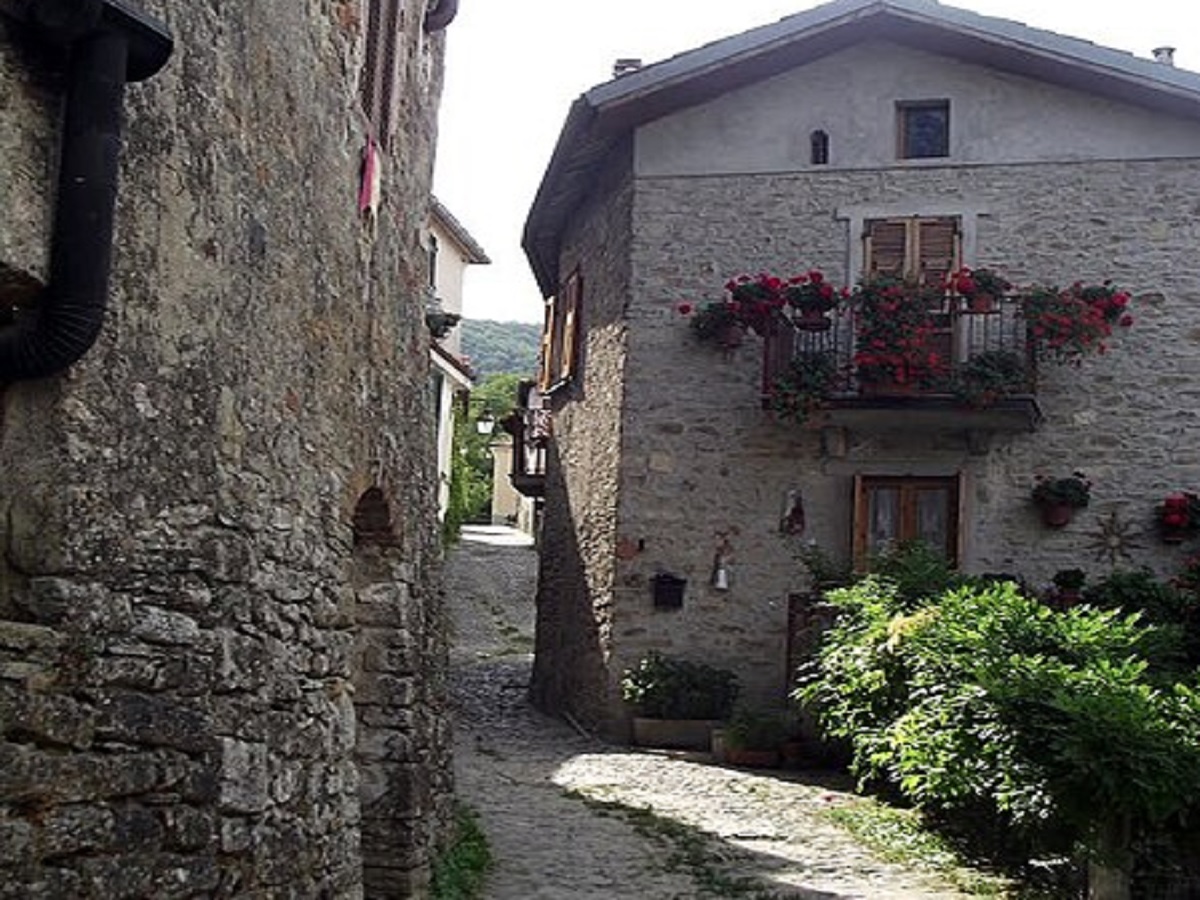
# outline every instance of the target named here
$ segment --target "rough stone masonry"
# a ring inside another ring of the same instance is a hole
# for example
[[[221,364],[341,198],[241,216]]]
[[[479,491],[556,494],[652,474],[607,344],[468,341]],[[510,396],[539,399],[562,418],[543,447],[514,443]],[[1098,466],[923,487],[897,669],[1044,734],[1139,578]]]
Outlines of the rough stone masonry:
[[[386,57],[398,85],[382,160],[382,204],[372,219],[359,215],[359,179],[367,129],[359,97],[368,9],[329,0],[142,0],[146,11],[167,23],[176,37],[175,55],[159,76],[129,87],[109,307],[101,339],[66,375],[8,385],[0,405],[0,897],[420,897],[449,812],[449,735],[442,708],[445,638],[439,583],[421,240],[428,203],[444,38],[423,28],[423,4],[370,4],[403,10]],[[0,270],[3,284],[33,285],[46,278],[64,60],[0,15]],[[34,296],[0,295],[0,326]]]

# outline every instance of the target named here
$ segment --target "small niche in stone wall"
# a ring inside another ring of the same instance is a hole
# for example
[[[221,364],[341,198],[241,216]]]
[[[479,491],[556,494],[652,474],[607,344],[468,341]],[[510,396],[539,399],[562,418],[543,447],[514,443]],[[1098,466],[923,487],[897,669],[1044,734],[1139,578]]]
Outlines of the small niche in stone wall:
[[[654,605],[655,609],[677,609],[682,608],[687,579],[667,573],[661,573],[651,577],[651,586]]]
[[[374,487],[367,490],[360,498],[353,513],[354,546],[372,545],[379,546],[395,546],[398,542],[388,503],[382,491]]]

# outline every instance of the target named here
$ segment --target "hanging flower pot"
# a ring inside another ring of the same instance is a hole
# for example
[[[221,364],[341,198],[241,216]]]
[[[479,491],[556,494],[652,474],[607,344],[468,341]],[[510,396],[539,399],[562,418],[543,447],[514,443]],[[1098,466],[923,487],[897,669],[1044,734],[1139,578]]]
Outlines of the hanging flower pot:
[[[1091,483],[1082,472],[1074,472],[1070,476],[1055,478],[1038,476],[1031,494],[1031,498],[1039,510],[1043,521],[1048,527],[1061,528],[1071,521],[1075,509],[1088,506],[1090,498]]]
[[[1073,519],[1074,506],[1068,503],[1044,503],[1040,507],[1043,523],[1049,527],[1060,528],[1068,524]]]
[[[968,299],[968,312],[975,314],[986,314],[994,312],[996,308],[996,303],[994,295],[987,293],[976,293]]]
[[[719,340],[722,347],[728,350],[732,350],[741,346],[745,338],[745,329],[741,326],[737,324],[729,324],[722,329]]]
[[[832,326],[832,321],[823,310],[816,308],[802,308],[794,321],[797,328],[804,331],[815,332],[828,331]]]

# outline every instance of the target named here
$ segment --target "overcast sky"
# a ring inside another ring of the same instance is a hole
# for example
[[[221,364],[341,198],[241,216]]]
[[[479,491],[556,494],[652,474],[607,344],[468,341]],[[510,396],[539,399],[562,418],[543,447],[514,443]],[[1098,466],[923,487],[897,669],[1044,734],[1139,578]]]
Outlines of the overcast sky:
[[[492,0],[461,0],[459,14],[447,32],[446,82],[441,107],[435,193],[487,251],[492,265],[470,267],[464,289],[465,314],[470,318],[541,322],[541,298],[519,245],[522,226],[572,101],[591,87],[609,79],[615,58],[638,57],[646,64],[818,5],[804,0]],[[1085,39],[1150,58],[1153,47],[1177,46],[1176,65],[1200,71],[1200,4],[1190,0],[961,0],[955,5]]]

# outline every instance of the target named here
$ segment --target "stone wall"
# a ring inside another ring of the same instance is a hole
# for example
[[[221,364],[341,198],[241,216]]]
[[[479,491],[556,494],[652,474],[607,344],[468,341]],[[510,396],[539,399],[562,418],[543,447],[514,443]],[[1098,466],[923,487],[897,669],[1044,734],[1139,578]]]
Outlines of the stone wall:
[[[636,179],[626,362],[621,373],[588,369],[586,389],[592,396],[617,388],[598,379],[621,378],[625,408],[620,437],[621,471],[616,524],[618,545],[639,550],[623,559],[597,547],[594,571],[615,566],[613,591],[596,596],[597,620],[612,623],[607,668],[612,679],[651,647],[736,669],[747,704],[782,703],[790,678],[786,670],[787,596],[808,586],[794,555],[797,540],[814,541],[838,558],[849,555],[851,488],[854,474],[963,475],[966,484],[965,570],[1019,572],[1042,586],[1058,568],[1080,566],[1096,577],[1112,569],[1103,526],[1112,513],[1129,537],[1115,563],[1170,574],[1184,554],[1156,540],[1153,509],[1168,490],[1200,486],[1200,389],[1200,294],[1189,274],[1195,246],[1194,211],[1200,198],[1200,160],[1181,160],[941,167],[780,175]],[[838,282],[851,281],[849,208],[937,209],[953,212],[968,204],[979,211],[976,262],[996,266],[1018,283],[1113,279],[1135,293],[1135,326],[1115,339],[1108,355],[1042,372],[1038,397],[1046,419],[1035,433],[996,436],[988,453],[974,455],[961,435],[850,431],[843,453],[827,453],[818,430],[775,422],[760,409],[761,345],[754,337],[730,354],[696,344],[675,307],[679,301],[718,299],[725,279],[742,272],[798,272],[817,265]],[[1079,468],[1094,480],[1093,503],[1062,531],[1041,526],[1028,497],[1035,474],[1066,475]],[[682,610],[655,610],[646,581],[660,570],[689,579]],[[782,536],[778,522],[790,492],[802,496],[808,525],[800,538]],[[732,588],[718,592],[708,582],[718,549],[728,557]],[[620,716],[616,700],[599,716]]]
[[[537,625],[532,697],[541,708],[568,712],[586,724],[608,731],[616,686],[608,665],[617,611],[612,603],[618,484],[622,476],[621,441],[625,387],[623,383],[627,336],[623,317],[629,303],[629,268],[633,193],[629,172],[629,147],[615,153],[611,165],[599,180],[594,199],[580,215],[567,238],[560,270],[565,278],[578,267],[583,281],[581,379],[554,392],[554,431],[546,466],[545,520],[542,531],[537,599]]]
[[[428,211],[443,37],[425,35],[411,9],[398,38],[402,60],[399,135],[384,166],[384,204],[375,223],[360,220],[356,203],[364,124],[356,95],[363,41],[357,4],[260,0],[232,5],[148,0],[146,10],[168,22],[177,37],[176,54],[160,76],[129,88],[110,308],[100,342],[64,376],[12,385],[3,395],[0,469],[0,897],[420,896],[449,811],[449,738],[443,711],[445,647],[434,496],[433,413],[429,406],[421,233]],[[59,77],[56,60],[28,47],[28,35],[0,24],[0,150],[13,177],[0,179],[4,208],[27,211],[0,224],[0,264],[43,275]]]

